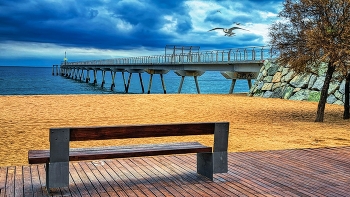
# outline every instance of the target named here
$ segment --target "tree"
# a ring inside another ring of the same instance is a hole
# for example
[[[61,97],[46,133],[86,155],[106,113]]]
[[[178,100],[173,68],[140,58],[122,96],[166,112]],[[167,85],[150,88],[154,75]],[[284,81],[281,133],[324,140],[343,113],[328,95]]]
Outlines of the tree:
[[[350,58],[350,0],[286,0],[283,5],[283,9],[279,14],[280,20],[271,25],[269,33],[271,38],[271,44],[277,48],[280,52],[279,63],[286,65],[298,73],[317,73],[321,67],[322,63],[327,63],[325,80],[322,88],[316,116],[315,122],[323,122],[325,106],[328,95],[329,84],[334,78],[343,79],[348,76],[349,70],[345,64]],[[335,72],[339,76],[332,76]]]
[[[346,77],[345,82],[346,82],[345,85],[345,91],[344,96],[345,94],[344,110],[343,119],[350,119],[350,112],[349,99],[350,79],[350,72],[349,72]]]

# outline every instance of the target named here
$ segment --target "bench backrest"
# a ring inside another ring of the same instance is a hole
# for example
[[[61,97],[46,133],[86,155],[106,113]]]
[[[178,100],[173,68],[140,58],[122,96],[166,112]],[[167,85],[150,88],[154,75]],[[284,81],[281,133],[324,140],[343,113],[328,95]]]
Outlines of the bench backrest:
[[[208,122],[206,123],[192,123],[170,124],[131,125],[119,126],[93,127],[84,127],[62,128],[54,128],[50,129],[51,133],[55,133],[52,131],[69,131],[69,137],[68,141],[77,141],[98,140],[119,139],[134,138],[157,137],[174,136],[197,135],[203,135],[214,134],[218,127],[224,127],[228,128],[228,122]]]

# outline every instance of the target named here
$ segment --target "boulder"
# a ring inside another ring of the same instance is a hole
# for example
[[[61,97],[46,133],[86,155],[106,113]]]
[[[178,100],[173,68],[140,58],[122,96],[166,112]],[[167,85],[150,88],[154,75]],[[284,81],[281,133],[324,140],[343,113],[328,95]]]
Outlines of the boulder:
[[[310,90],[306,89],[301,89],[301,90],[297,92],[292,96],[288,99],[291,100],[307,100],[309,96]]]
[[[336,90],[340,88],[339,87],[340,83],[338,82],[331,82],[329,85],[328,94],[331,94],[335,93]]]
[[[327,101],[326,102],[330,104],[332,104],[337,101],[337,98],[332,94],[327,97]]]
[[[309,101],[313,101],[318,102],[320,99],[320,95],[321,95],[320,91],[310,91],[309,96],[307,100]]]
[[[269,91],[272,90],[273,83],[264,83],[264,84],[261,89],[261,90],[265,91]]]
[[[272,82],[277,83],[277,82],[281,82],[282,73],[280,72],[276,72],[274,76],[273,77]]]
[[[272,91],[266,91],[263,95],[262,97],[267,98],[271,98],[271,97],[273,93]]]
[[[311,89],[313,86],[317,78],[317,76],[315,75],[311,75],[309,81],[308,85],[308,89]]]
[[[285,88],[284,89],[284,90],[282,94],[282,98],[287,99],[288,99],[292,96],[294,89],[294,88],[289,86]]]
[[[322,88],[324,83],[325,77],[323,76],[319,77],[317,77],[317,78],[313,85],[311,89],[314,90],[320,91]]]
[[[274,76],[278,70],[279,68],[279,66],[275,65],[271,66],[267,71],[269,76]]]
[[[311,74],[300,74],[302,75],[298,75],[293,78],[290,82],[290,83],[293,87],[300,88],[304,88],[308,86],[306,85],[308,85]]]

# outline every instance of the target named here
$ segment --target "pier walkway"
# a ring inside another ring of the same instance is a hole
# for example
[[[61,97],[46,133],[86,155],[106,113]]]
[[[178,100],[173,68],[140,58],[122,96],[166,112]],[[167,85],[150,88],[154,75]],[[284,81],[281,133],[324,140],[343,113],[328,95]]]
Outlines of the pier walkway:
[[[332,148],[300,149],[267,151],[247,152],[234,152],[228,154],[228,162],[229,168],[228,173],[216,174],[213,182],[206,178],[196,173],[196,154],[134,158],[81,162],[70,162],[70,188],[60,188],[52,192],[51,196],[158,196],[262,196],[350,196],[350,147],[337,147]],[[26,165],[22,166],[0,167],[0,196],[49,196],[45,189],[45,165]]]
[[[166,46],[165,48],[165,54],[160,55],[132,57],[96,60],[86,61],[68,62],[66,58],[61,64],[59,70],[57,65],[53,65],[53,76],[55,73],[55,66],[57,72],[64,76],[89,83],[90,81],[96,86],[98,82],[97,75],[98,70],[102,73],[101,88],[105,83],[105,78],[106,72],[110,72],[112,81],[111,84],[111,91],[115,86],[115,77],[117,72],[121,72],[123,79],[126,93],[128,93],[128,88],[130,84],[131,77],[134,73],[139,75],[143,94],[144,90],[141,74],[145,72],[151,75],[148,90],[150,94],[153,74],[160,74],[164,94],[166,91],[163,75],[173,70],[181,79],[178,91],[180,94],[183,82],[186,76],[194,77],[197,92],[200,93],[199,84],[196,78],[208,71],[220,71],[223,76],[227,79],[232,80],[232,82],[229,93],[233,92],[234,86],[237,79],[244,79],[248,81],[249,89],[251,85],[251,80],[256,78],[262,66],[265,59],[274,58],[278,55],[278,52],[270,46],[241,48],[237,49],[213,50],[200,52],[199,47],[193,46]],[[123,72],[129,72],[127,83]],[[93,81],[90,76],[90,70],[93,75]]]

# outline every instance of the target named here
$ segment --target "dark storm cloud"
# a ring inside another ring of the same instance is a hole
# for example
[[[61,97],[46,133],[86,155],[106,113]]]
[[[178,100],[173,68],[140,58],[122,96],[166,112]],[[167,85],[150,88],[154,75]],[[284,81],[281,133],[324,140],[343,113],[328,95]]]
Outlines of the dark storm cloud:
[[[170,34],[163,33],[160,29],[167,21],[163,15],[170,15],[178,20],[175,33],[185,33],[193,29],[189,15],[181,1],[148,1],[111,1],[107,3],[100,1],[11,1],[4,0],[0,6],[0,10],[7,10],[4,12],[0,12],[0,19],[1,23],[0,32],[0,41],[7,40],[54,43],[62,45],[73,46],[105,48],[109,48],[113,49],[122,48],[126,45],[129,47],[145,45],[149,47],[155,47],[164,46],[165,43],[158,42],[173,38]],[[128,24],[132,26],[132,31],[124,31],[116,26],[115,21]],[[150,39],[156,39],[157,42],[150,42]],[[103,17],[100,12],[105,12]]]
[[[278,5],[282,5],[282,0],[201,0],[105,0],[82,1],[74,0],[0,0],[0,46],[6,44],[6,56],[0,54],[0,58],[16,59],[21,55],[27,58],[43,49],[33,50],[24,55],[25,50],[18,50],[22,47],[28,47],[33,43],[37,46],[48,44],[53,48],[56,46],[61,49],[74,48],[85,50],[96,49],[117,50],[142,48],[148,51],[161,51],[166,45],[199,46],[203,49],[233,48],[237,47],[263,45],[266,40],[266,34],[261,33],[267,30],[262,26],[254,26],[262,29],[248,32],[239,30],[237,36],[231,37],[223,36],[222,32],[215,31],[207,32],[214,27],[230,27],[236,22],[253,25],[271,23],[270,13],[278,13]],[[217,7],[222,8],[219,13]],[[203,6],[199,10],[197,6]],[[138,56],[143,54],[134,54]]]

